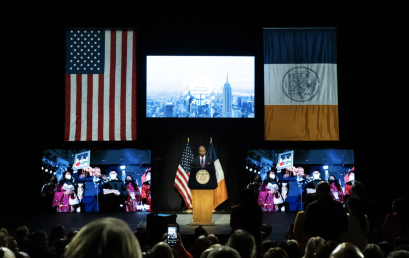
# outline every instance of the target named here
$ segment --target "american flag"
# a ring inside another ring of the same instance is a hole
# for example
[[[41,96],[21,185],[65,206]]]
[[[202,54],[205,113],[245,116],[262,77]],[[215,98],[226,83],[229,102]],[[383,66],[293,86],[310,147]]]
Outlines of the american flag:
[[[190,146],[188,142],[182,156],[182,158],[178,167],[177,171],[174,185],[179,192],[182,196],[185,202],[187,208],[192,208],[192,199],[190,190],[188,187],[188,181],[190,173],[190,166],[193,159],[193,154]]]
[[[66,83],[65,116],[65,141],[115,141],[136,140],[136,36],[135,31],[127,30],[75,29],[66,29],[66,72],[65,79]]]

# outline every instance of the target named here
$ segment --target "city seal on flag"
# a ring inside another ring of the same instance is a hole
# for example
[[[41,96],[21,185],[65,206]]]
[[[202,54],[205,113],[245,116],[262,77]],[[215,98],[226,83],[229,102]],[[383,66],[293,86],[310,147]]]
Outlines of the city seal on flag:
[[[208,171],[204,169],[202,169],[198,171],[196,175],[196,179],[198,183],[202,184],[206,184],[210,179],[210,175]]]
[[[318,93],[320,89],[320,79],[315,71],[307,67],[295,67],[287,71],[283,77],[282,82],[282,90],[285,95],[293,101],[302,102],[308,101],[314,98]]]

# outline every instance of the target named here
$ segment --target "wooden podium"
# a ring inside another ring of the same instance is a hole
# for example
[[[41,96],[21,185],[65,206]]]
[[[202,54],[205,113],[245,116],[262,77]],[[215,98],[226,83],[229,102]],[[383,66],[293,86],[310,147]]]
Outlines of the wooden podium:
[[[214,194],[214,190],[191,190],[193,206],[193,219],[192,219],[190,224],[193,225],[215,225],[214,221],[212,219],[213,202]]]
[[[191,190],[193,206],[193,218],[191,221],[190,225],[196,225],[194,226],[203,225],[216,225],[212,219],[213,202],[214,194],[214,190],[217,186],[217,182],[214,168],[192,168],[189,178],[188,186]],[[210,176],[208,182],[204,183],[198,182],[196,174],[203,172],[203,170],[207,171]]]

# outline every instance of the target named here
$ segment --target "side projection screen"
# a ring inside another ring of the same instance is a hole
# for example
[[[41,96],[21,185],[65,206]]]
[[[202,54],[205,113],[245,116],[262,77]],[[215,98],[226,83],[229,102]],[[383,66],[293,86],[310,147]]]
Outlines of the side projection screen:
[[[147,87],[146,118],[255,118],[254,110],[255,102],[255,60],[254,56],[147,56]]]

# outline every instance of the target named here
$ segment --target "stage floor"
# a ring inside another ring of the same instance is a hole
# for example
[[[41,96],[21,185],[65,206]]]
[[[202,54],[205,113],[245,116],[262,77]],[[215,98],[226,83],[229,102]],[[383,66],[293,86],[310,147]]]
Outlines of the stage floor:
[[[10,231],[14,231],[18,226],[25,225],[29,228],[30,232],[36,231],[41,229],[49,233],[54,226],[59,225],[63,225],[67,233],[72,230],[78,230],[88,223],[96,219],[104,217],[114,217],[124,220],[134,232],[138,228],[146,228],[146,219],[148,212],[144,212],[126,213],[122,213],[57,213],[37,214],[5,217],[0,220],[0,228],[4,227]],[[295,222],[296,212],[263,212],[263,222],[272,225],[272,232],[269,238],[278,241],[283,240],[285,233],[288,229],[290,224]],[[216,225],[214,226],[202,226],[209,234],[224,235],[229,235],[231,230],[230,225],[230,212],[216,212],[212,214]],[[176,221],[179,225],[181,235],[194,235],[194,229],[198,226],[190,226],[190,221],[194,215],[181,212],[164,211],[159,214],[177,214],[177,219]]]

